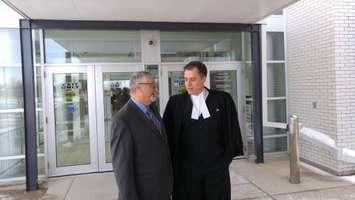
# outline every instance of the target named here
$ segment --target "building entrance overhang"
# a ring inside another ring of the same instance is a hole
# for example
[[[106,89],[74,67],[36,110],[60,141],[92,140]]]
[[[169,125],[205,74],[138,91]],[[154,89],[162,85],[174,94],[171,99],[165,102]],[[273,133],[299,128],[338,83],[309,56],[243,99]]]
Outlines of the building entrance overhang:
[[[147,1],[135,0],[126,1],[122,0],[68,0],[58,1],[36,0],[2,0],[7,4],[28,19],[60,20],[103,21],[139,21],[162,22],[188,22],[217,23],[255,23],[276,11],[284,8],[298,0],[274,0],[270,1],[266,0],[222,0],[218,1],[214,0],[206,0],[202,1],[198,0],[151,0]]]

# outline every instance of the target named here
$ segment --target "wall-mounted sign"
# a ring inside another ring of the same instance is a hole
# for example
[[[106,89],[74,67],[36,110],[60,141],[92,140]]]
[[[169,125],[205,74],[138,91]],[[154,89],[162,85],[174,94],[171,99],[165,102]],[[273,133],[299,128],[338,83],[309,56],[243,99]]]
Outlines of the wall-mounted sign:
[[[115,89],[120,88],[121,85],[120,82],[116,81],[111,81],[110,87],[111,89]]]
[[[110,89],[115,89],[127,87],[128,89],[129,85],[129,80],[106,80],[108,81],[104,81],[104,88],[109,90]]]
[[[67,107],[67,112],[69,113],[73,113],[75,111],[75,107],[74,104],[68,104]]]
[[[73,97],[77,96],[76,95],[76,92],[72,89],[66,89],[64,93],[65,97],[66,97],[66,101],[69,102],[73,101]]]
[[[81,82],[66,82],[61,85],[61,89],[81,89]]]

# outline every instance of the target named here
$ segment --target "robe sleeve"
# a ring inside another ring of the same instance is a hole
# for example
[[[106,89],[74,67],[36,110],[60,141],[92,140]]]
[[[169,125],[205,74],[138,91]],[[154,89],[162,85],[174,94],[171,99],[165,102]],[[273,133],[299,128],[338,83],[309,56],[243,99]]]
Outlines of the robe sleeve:
[[[174,114],[175,106],[175,102],[173,98],[170,98],[165,109],[163,116],[163,120],[166,130],[170,152],[171,156],[175,155],[174,154],[174,148],[175,144],[174,139],[174,129],[175,131],[174,124],[174,118],[176,121]],[[175,112],[177,112],[176,110]]]
[[[230,158],[229,157],[230,161],[234,158],[232,157],[243,155],[243,144],[238,118],[238,114],[236,109],[235,104],[230,94],[226,94],[226,106],[227,110],[226,115],[227,128],[228,142]]]

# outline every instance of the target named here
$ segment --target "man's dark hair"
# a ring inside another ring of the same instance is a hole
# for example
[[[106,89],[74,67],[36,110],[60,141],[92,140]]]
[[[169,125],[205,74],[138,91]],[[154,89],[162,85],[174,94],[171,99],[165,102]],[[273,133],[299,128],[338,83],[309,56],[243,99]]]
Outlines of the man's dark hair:
[[[186,66],[185,64],[184,71],[187,70],[191,70],[195,68],[197,69],[202,77],[206,77],[207,75],[207,68],[205,64],[199,61],[193,61],[189,62]]]

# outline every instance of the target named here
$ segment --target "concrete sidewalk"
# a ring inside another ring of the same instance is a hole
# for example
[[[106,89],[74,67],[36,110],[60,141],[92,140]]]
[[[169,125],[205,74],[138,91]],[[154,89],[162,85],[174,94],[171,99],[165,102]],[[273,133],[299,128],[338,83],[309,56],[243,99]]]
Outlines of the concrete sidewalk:
[[[294,200],[298,199],[307,200],[316,200],[320,199],[329,200],[346,200],[355,199],[355,176],[341,177],[337,177],[306,165],[302,165],[301,177],[301,184],[290,184],[288,180],[289,170],[289,162],[287,156],[275,158],[266,158],[264,164],[255,164],[250,160],[238,160],[233,162],[231,166],[232,196],[233,200],[253,199],[260,200],[270,200],[274,199],[281,200]],[[118,193],[115,181],[112,173],[99,173],[95,174],[62,177],[58,178],[50,178],[45,188],[39,191],[26,193],[23,186],[0,187],[0,200],[14,200],[16,199],[33,200],[37,199],[46,200],[112,200],[116,199]]]

